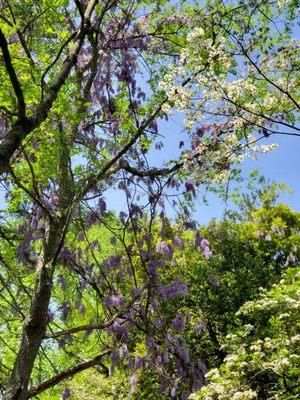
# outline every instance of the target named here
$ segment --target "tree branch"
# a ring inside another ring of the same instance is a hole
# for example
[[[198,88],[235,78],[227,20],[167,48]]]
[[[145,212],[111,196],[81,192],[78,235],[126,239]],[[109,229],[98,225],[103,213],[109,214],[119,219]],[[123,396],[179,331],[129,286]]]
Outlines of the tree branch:
[[[180,162],[176,163],[172,168],[163,168],[161,169],[155,168],[148,170],[143,171],[131,166],[130,165],[127,161],[122,159],[120,162],[121,168],[128,172],[129,172],[134,175],[141,177],[145,177],[149,176],[150,177],[162,176],[166,176],[176,171],[182,167],[184,163]]]
[[[135,302],[141,294],[143,292],[139,292],[127,305],[126,307],[121,309],[111,318],[108,321],[104,322],[103,321],[97,324],[88,324],[75,327],[64,330],[61,331],[48,334],[45,335],[45,339],[55,339],[59,337],[63,336],[84,331],[92,330],[96,330],[108,328],[110,326],[130,308]]]
[[[298,109],[300,109],[300,105],[299,104],[288,91],[285,90],[269,78],[260,68],[257,63],[255,63],[247,52],[242,43],[237,39],[236,40],[245,56],[251,64],[264,79],[273,86],[279,91],[286,95]]]
[[[83,11],[82,6],[79,0],[74,0],[75,3],[80,15],[82,20],[84,19],[84,15]]]
[[[87,369],[100,364],[102,358],[110,354],[112,350],[107,350],[91,360],[82,363],[65,370],[61,372],[55,376],[43,382],[38,386],[31,388],[28,392],[28,399],[38,395],[48,389],[56,385],[62,381],[73,376],[78,373],[83,371]]]
[[[6,70],[8,74],[14,91],[17,99],[18,109],[18,115],[20,119],[24,119],[26,114],[26,106],[22,89],[16,72],[12,63],[7,41],[4,34],[0,28],[0,45],[2,52]]]
[[[48,334],[45,335],[45,339],[56,339],[62,336],[66,336],[72,334],[85,331],[96,330],[104,329],[112,325],[119,315],[120,314],[117,314],[111,319],[105,323],[106,322],[104,322],[97,324],[88,324],[75,327],[60,331]]]

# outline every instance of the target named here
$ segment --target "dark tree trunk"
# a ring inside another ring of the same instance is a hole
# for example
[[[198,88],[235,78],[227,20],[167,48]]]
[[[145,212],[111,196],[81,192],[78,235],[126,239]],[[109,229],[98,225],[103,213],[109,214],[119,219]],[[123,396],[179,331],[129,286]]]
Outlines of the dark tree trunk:
[[[22,337],[17,356],[14,366],[3,400],[28,400],[28,385],[36,357],[45,334],[47,323],[47,314],[51,296],[52,282],[53,275],[56,259],[61,246],[63,235],[63,222],[59,223],[51,223],[47,235],[45,242],[37,263],[34,290],[28,315],[24,321]]]

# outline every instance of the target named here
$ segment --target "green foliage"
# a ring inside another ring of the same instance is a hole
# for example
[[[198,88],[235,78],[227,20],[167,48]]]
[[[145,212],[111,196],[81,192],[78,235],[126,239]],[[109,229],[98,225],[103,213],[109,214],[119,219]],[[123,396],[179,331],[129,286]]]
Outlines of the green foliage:
[[[129,377],[126,371],[117,371],[113,376],[108,378],[100,368],[79,374],[76,378],[71,381],[68,387],[71,389],[71,399],[78,400],[124,400],[128,399],[128,394],[130,391]],[[57,400],[59,400],[60,396],[57,396]],[[56,400],[53,396],[51,399]],[[42,396],[43,400],[45,400]]]
[[[243,331],[243,323],[250,324],[242,318],[242,311],[237,315],[238,309],[245,310],[251,304],[259,304],[259,299],[264,292],[282,280],[282,274],[289,279],[295,269],[286,270],[288,266],[294,264],[299,257],[299,244],[300,215],[283,204],[273,205],[274,196],[264,189],[262,199],[263,206],[255,211],[252,206],[244,215],[244,220],[236,223],[236,216],[219,222],[214,221],[200,230],[202,236],[210,241],[213,257],[207,261],[194,242],[194,235],[186,232],[183,235],[185,245],[183,249],[175,249],[173,262],[167,266],[162,274],[162,281],[165,285],[179,276],[189,285],[189,295],[171,301],[164,305],[164,316],[169,322],[178,314],[183,315],[186,320],[185,338],[191,353],[210,369],[219,367],[230,355],[232,350],[228,345],[228,336],[235,332]],[[156,371],[149,368],[139,373],[137,387],[132,396],[135,400],[144,399],[153,399],[153,393],[159,384],[159,378]],[[276,338],[276,327],[279,320],[270,316],[273,334],[266,333],[269,327],[265,309],[259,324],[259,335]],[[171,238],[178,234],[182,234],[180,226],[169,225],[165,222],[165,239],[168,244],[172,242]],[[143,349],[139,347],[139,335],[135,337],[136,354],[143,355]],[[77,377],[69,384],[77,397]],[[119,371],[117,376],[128,382],[129,376]],[[286,285],[281,288],[281,294],[288,293]],[[258,390],[263,390],[263,384],[257,382]],[[158,224],[155,229],[158,238],[160,232]],[[168,332],[178,335],[174,330],[168,328]],[[258,324],[258,315],[255,314],[254,322]],[[238,336],[242,339],[237,346],[238,349],[245,336]],[[159,394],[158,398],[165,399],[165,394]],[[249,333],[251,339],[256,328]],[[271,292],[275,294],[275,285]],[[272,201],[264,201],[272,197]],[[270,307],[270,315],[274,311]]]
[[[177,274],[183,277],[189,286],[189,295],[174,304],[172,314],[182,311],[184,315],[190,314],[190,339],[192,346],[193,354],[197,354],[206,364],[210,368],[217,366],[221,363],[226,353],[222,347],[226,335],[237,326],[238,322],[235,314],[246,301],[257,298],[260,287],[269,288],[272,284],[277,283],[288,265],[293,265],[299,257],[299,241],[300,215],[294,212],[285,205],[281,204],[274,206],[267,206],[248,213],[248,218],[241,222],[237,223],[228,219],[219,222],[214,221],[206,227],[201,230],[201,235],[209,241],[213,254],[211,260],[206,260],[192,238],[187,233],[185,239],[185,249],[176,251],[175,257],[176,262],[167,273],[173,276]],[[200,334],[195,334],[194,329],[196,323],[202,321],[203,329]]]
[[[190,393],[201,381],[205,368],[219,367],[228,355],[225,336],[240,329],[241,318],[235,314],[245,302],[257,299],[260,287],[267,289],[279,282],[283,271],[299,259],[299,215],[284,205],[274,206],[275,187],[260,193],[261,206],[257,208],[254,197],[244,197],[242,213],[228,213],[225,219],[199,229],[196,236],[186,229],[198,185],[227,194],[229,179],[238,179],[240,172],[238,165],[243,159],[275,148],[257,143],[282,129],[299,130],[295,125],[299,114],[299,50],[294,39],[295,12],[300,1],[242,1],[126,0],[120,1],[13,0],[0,3],[0,134],[0,173],[6,201],[1,212],[0,239],[0,390],[22,399],[37,393],[42,400],[59,398],[66,380],[74,398],[123,398],[150,399],[162,382],[162,398]],[[161,120],[173,112],[179,112],[190,143],[185,143],[176,158],[159,164],[153,153],[162,147]],[[182,203],[182,218],[171,224],[165,213],[162,198],[175,195],[175,189]],[[106,202],[112,189],[124,199],[128,209],[117,217]],[[128,385],[129,369],[138,359],[149,368],[136,372]],[[93,373],[74,376],[79,371],[94,366]],[[174,242],[174,235],[184,240],[184,248]],[[201,240],[209,241],[208,252],[204,252]],[[183,328],[176,326],[176,318],[182,319]],[[186,283],[191,289],[186,297]],[[189,357],[188,348],[195,358]]]
[[[258,300],[246,302],[237,313],[240,323],[240,327],[234,333],[227,335],[225,348],[228,354],[219,369],[212,369],[207,375],[209,384],[196,395],[191,395],[193,399],[217,400],[284,399],[297,399],[300,394],[299,378],[300,374],[300,282],[300,267],[287,270],[278,284],[272,286],[270,290],[261,289]]]

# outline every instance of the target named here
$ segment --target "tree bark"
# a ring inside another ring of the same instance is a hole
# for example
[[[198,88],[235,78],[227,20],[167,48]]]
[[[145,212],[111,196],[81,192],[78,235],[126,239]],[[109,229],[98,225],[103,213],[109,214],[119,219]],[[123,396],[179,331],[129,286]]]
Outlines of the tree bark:
[[[28,400],[28,387],[29,381],[40,345],[45,335],[47,323],[47,315],[51,294],[53,274],[57,256],[60,250],[63,238],[64,222],[50,222],[45,242],[37,263],[34,290],[28,315],[24,322],[22,337],[14,367],[3,400]]]

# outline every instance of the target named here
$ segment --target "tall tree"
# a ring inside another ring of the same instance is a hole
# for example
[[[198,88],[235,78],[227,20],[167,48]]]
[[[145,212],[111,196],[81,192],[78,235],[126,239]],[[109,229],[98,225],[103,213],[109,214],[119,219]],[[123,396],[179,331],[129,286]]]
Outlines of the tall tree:
[[[0,113],[1,123],[0,168],[6,200],[1,227],[1,294],[13,316],[3,316],[3,329],[17,336],[20,342],[12,365],[3,365],[7,379],[3,383],[5,400],[29,399],[82,370],[111,361],[111,368],[120,359],[130,364],[129,338],[138,334],[144,338],[149,360],[164,372],[163,362],[171,362],[185,385],[184,398],[199,385],[201,377],[194,363],[184,359],[182,343],[167,346],[168,361],[161,356],[162,344],[156,337],[157,329],[153,321],[158,307],[169,298],[186,292],[186,285],[178,279],[171,286],[159,284],[159,269],[172,260],[172,249],[163,239],[168,226],[164,198],[180,194],[190,203],[198,185],[221,182],[236,174],[234,165],[248,155],[260,151],[255,142],[274,134],[297,134],[296,118],[299,108],[297,48],[292,36],[297,2],[208,2],[202,5],[197,2],[135,1],[6,0],[1,2],[0,25],[1,73]],[[78,359],[63,371],[52,370],[56,374],[43,382],[38,374],[38,360],[43,353],[45,362],[57,339],[76,333],[96,331],[102,344],[91,359]],[[161,165],[151,165],[149,156],[162,147],[161,130],[168,128],[159,121],[168,116],[173,108],[186,114],[185,130],[190,134],[190,144],[179,142],[182,151],[177,159]],[[75,294],[75,288],[61,300],[54,294],[58,281],[64,287],[60,272],[67,268],[70,275],[76,275],[78,304],[82,311],[81,294],[88,289],[98,295],[92,322],[73,326],[68,318]],[[126,258],[117,252],[107,260],[101,259],[95,237],[91,243],[90,227],[97,222],[107,225],[117,243],[125,249]],[[121,211],[119,221],[108,220],[105,192],[113,188],[119,191],[128,209]],[[152,239],[153,222],[158,213],[162,221],[162,238],[155,244]],[[187,230],[195,228],[187,207],[182,207]],[[126,276],[126,296],[115,284]],[[165,378],[162,391],[169,391],[171,382]],[[136,274],[134,258],[142,266]],[[13,331],[20,322],[24,328]],[[202,251],[209,254],[207,246]]]

